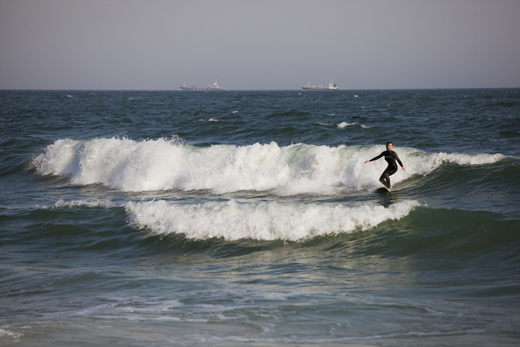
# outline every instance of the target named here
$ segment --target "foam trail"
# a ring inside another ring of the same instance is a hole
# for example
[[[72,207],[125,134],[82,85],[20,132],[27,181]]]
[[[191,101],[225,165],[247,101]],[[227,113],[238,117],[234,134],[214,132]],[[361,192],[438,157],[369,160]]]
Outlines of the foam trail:
[[[190,239],[196,239],[223,238],[231,241],[240,239],[301,241],[318,236],[351,232],[370,229],[387,220],[396,220],[405,217],[411,210],[420,204],[416,201],[408,201],[396,203],[389,207],[365,205],[357,207],[348,207],[336,204],[285,204],[274,202],[266,202],[242,204],[232,200],[225,202],[208,202],[196,205],[181,205],[161,200],[137,203],[133,202],[126,203],[126,209],[130,216],[131,224],[139,228],[147,228],[156,234],[169,234],[174,233],[183,234]]]
[[[97,207],[105,208],[109,208],[116,207],[120,206],[109,200],[80,200],[64,201],[63,199],[59,199],[53,206],[40,205],[36,205],[36,208],[40,209],[63,208],[87,207],[94,208],[99,208]]]
[[[58,140],[32,161],[39,174],[69,176],[73,183],[83,185],[100,183],[110,188],[126,191],[142,191],[175,189],[183,191],[198,190],[209,190],[215,193],[223,193],[247,190],[258,191],[271,191],[280,195],[289,195],[306,193],[317,194],[337,194],[341,188],[356,191],[375,188],[380,185],[377,180],[386,166],[384,159],[365,165],[364,161],[377,155],[384,150],[384,146],[354,147],[341,146],[335,147],[298,144],[282,147],[273,142],[269,144],[256,144],[244,146],[218,145],[203,148],[184,145],[175,140],[162,139],[139,141],[115,138],[103,138],[84,141],[68,139]],[[394,184],[414,174],[425,175],[447,162],[463,165],[483,165],[493,163],[504,158],[501,154],[479,154],[475,155],[436,153],[430,154],[411,148],[395,148],[408,171],[400,171],[391,177]]]

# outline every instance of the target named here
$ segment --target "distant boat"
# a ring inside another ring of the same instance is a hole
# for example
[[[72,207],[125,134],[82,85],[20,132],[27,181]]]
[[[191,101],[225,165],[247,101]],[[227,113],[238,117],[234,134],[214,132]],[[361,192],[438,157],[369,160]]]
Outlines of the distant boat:
[[[337,91],[341,90],[333,83],[333,80],[332,80],[328,87],[323,87],[323,83],[319,86],[309,86],[309,84],[306,86],[302,86],[302,90],[305,91]]]
[[[218,85],[218,81],[216,81],[211,85],[209,85],[205,88],[197,88],[196,86],[186,87],[186,86],[185,82],[183,86],[180,86],[180,90],[183,91],[225,91],[226,89],[221,87]]]
[[[221,87],[218,85],[218,81],[216,81],[211,85],[207,85],[209,86],[205,89],[208,91],[225,91],[226,89]]]

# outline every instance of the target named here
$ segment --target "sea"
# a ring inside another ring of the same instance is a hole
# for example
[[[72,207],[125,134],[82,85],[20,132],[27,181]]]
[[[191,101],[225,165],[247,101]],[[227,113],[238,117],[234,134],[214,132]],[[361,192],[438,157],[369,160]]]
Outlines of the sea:
[[[0,346],[447,346],[520,346],[520,89],[437,89],[433,90],[347,90],[332,92],[272,91],[183,92],[179,91],[0,91]],[[391,176],[392,190],[381,193],[379,177],[386,167],[385,159],[364,163],[381,153],[390,140],[405,168]]]

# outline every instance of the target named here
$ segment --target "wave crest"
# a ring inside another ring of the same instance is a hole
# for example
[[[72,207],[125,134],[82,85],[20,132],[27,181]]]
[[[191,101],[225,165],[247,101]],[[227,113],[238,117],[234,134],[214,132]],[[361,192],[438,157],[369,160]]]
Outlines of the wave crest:
[[[182,234],[191,239],[201,240],[212,238],[223,238],[228,241],[233,241],[241,239],[249,239],[267,241],[277,240],[300,241],[319,236],[367,230],[376,226],[388,220],[398,220],[408,215],[410,211],[420,204],[416,201],[408,201],[396,203],[387,208],[377,205],[365,205],[357,207],[351,207],[335,204],[328,205],[318,204],[285,204],[274,202],[265,202],[244,204],[231,200],[227,202],[210,202],[194,205],[180,205],[161,200],[137,203],[133,202],[127,203],[125,207],[130,216],[131,223],[134,227],[150,229],[152,233],[165,235],[175,233]]]
[[[336,194],[345,190],[358,191],[379,187],[378,177],[387,165],[383,159],[364,166],[364,161],[379,154],[384,146],[354,147],[339,146],[335,147],[296,144],[280,148],[275,142],[243,146],[219,145],[202,148],[183,144],[179,141],[163,139],[137,141],[115,138],[103,138],[84,141],[61,139],[48,146],[43,153],[32,161],[39,174],[70,176],[73,183],[82,185],[100,183],[110,188],[127,191],[174,190],[188,191],[193,190],[209,190],[215,193],[224,193],[249,190],[254,191],[271,191],[280,195],[309,194]],[[447,162],[463,165],[480,165],[493,163],[504,158],[501,154],[479,154],[475,155],[436,153],[430,154],[411,148],[398,148],[397,151],[408,172],[400,171],[391,178],[394,184],[414,174],[425,175]]]

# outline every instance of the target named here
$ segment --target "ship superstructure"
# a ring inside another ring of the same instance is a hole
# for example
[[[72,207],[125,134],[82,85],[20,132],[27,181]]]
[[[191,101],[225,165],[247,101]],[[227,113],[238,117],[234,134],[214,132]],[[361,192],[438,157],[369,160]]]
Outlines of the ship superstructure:
[[[226,89],[221,87],[218,85],[218,81],[216,81],[211,85],[207,85],[209,86],[205,89],[208,91],[225,91]]]

